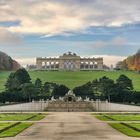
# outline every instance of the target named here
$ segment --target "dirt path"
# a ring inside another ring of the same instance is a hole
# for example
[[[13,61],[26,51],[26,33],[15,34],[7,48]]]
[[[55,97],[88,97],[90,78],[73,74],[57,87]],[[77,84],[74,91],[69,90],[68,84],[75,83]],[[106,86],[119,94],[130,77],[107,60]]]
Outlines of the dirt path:
[[[23,132],[17,136],[13,138],[6,138],[2,140],[140,140],[140,138],[138,138],[128,137],[112,128],[107,124],[104,122],[98,120],[88,112],[81,112],[83,113],[77,112],[56,112],[54,113],[49,113],[49,115],[40,122],[35,123],[34,125],[27,129]]]

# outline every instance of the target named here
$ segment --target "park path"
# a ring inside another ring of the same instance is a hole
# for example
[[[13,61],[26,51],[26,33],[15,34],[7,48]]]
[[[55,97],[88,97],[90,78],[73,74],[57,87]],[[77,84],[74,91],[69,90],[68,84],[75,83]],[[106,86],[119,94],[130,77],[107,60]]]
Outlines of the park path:
[[[50,112],[48,116],[43,120],[39,122],[37,122],[29,128],[24,131],[15,137],[11,138],[3,138],[3,140],[140,140],[140,138],[135,138],[126,136],[123,134],[112,128],[106,123],[98,120],[89,112]]]

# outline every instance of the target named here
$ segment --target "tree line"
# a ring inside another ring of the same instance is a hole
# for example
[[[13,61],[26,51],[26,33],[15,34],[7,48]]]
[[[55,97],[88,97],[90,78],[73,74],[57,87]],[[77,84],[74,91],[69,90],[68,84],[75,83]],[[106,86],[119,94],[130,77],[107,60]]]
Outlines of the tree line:
[[[33,100],[48,99],[49,99],[53,96],[56,98],[62,97],[69,91],[68,87],[62,84],[57,84],[52,82],[48,82],[42,83],[42,82],[38,77],[33,83],[30,76],[27,71],[23,68],[16,71],[17,72],[12,72],[9,76],[5,85],[5,91],[1,93],[0,94],[0,102],[4,103],[8,101],[9,102],[29,102]],[[76,96],[81,96],[84,100],[84,98],[89,97],[92,99],[96,100],[97,99],[106,100],[106,99],[111,102],[133,103],[136,103],[134,104],[140,103],[140,92],[138,92],[134,91],[133,86],[132,80],[125,75],[120,75],[116,81],[113,80],[105,76],[101,77],[101,78],[90,81],[85,84],[82,85],[74,88],[73,91],[74,92]]]
[[[46,82],[43,84],[41,80],[38,78],[36,79],[34,83],[33,84],[30,76],[27,71],[23,68],[16,71],[17,72],[12,72],[9,76],[5,85],[5,91],[1,93],[0,94],[0,102],[2,102],[4,103],[8,101],[9,102],[31,102],[33,98],[34,100],[45,99],[50,99],[53,95],[56,99],[57,98],[60,96],[64,96],[69,90],[69,88],[62,84],[59,84],[61,85],[51,82]]]
[[[140,92],[138,92],[134,91],[132,80],[130,79],[125,75],[120,75],[116,81],[113,80],[105,76],[101,77],[101,78],[90,81],[83,85],[78,87],[76,87],[73,89],[74,93],[78,96],[83,96],[81,97],[85,98],[85,96],[89,96],[91,98],[95,100],[97,99],[106,100],[106,98],[109,102],[113,102],[130,103],[136,103],[134,104],[140,103]]]

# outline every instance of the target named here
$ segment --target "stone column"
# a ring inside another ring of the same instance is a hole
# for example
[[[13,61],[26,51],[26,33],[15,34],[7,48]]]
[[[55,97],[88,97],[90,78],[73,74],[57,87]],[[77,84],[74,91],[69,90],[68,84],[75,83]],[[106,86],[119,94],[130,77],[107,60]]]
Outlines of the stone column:
[[[49,70],[51,70],[51,61],[49,61]]]
[[[41,70],[42,68],[42,59],[41,61],[38,57],[36,60],[36,65],[38,70]]]
[[[90,60],[88,63],[88,70],[90,70]]]
[[[63,70],[64,68],[64,60],[60,59],[59,62],[59,70]]]
[[[93,64],[92,69],[94,70],[95,69],[94,65],[94,61]]]
[[[80,59],[79,59],[75,61],[75,68],[73,69],[77,70],[80,70],[80,66],[81,64]]]
[[[103,64],[99,62],[98,62],[97,66],[99,70],[102,70],[103,68]]]
[[[47,68],[47,62],[45,60],[45,71]]]
[[[54,71],[56,68],[56,61],[54,61]]]
[[[83,68],[85,71],[86,67],[86,61],[84,61],[83,66],[84,64],[84,68]]]

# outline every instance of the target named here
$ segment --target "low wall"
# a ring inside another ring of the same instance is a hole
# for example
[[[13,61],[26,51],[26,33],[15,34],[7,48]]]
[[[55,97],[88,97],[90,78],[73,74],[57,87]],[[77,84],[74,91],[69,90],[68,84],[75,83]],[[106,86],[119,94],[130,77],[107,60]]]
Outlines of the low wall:
[[[54,104],[56,106],[55,109],[56,110],[53,110],[53,103],[50,101],[37,101],[39,102],[24,103],[20,104],[10,105],[0,106],[0,112],[24,112],[22,111],[28,112],[47,111],[62,111],[62,110],[67,112],[68,111],[100,111],[115,112],[119,111],[124,112],[122,111],[131,112],[140,112],[140,106],[128,105],[113,103],[109,103],[106,101],[93,101],[82,104],[84,103],[80,103],[80,105],[78,102],[72,103],[74,104],[68,103],[62,104]],[[50,110],[47,108],[50,107]],[[69,109],[71,110],[68,110]]]
[[[48,106],[48,102],[33,102],[29,103],[25,103],[19,104],[10,105],[0,106],[0,112],[5,112],[3,111],[10,112],[15,112],[13,111],[18,112],[26,111],[24,112],[28,111],[26,112],[37,111],[44,111],[47,106]]]
[[[140,112],[140,106],[130,105],[121,104],[115,103],[110,103],[106,101],[101,101],[103,102],[100,101],[96,101],[92,103],[93,107],[95,111],[99,111],[114,112],[118,112],[116,111],[123,112],[123,111],[126,112]]]

